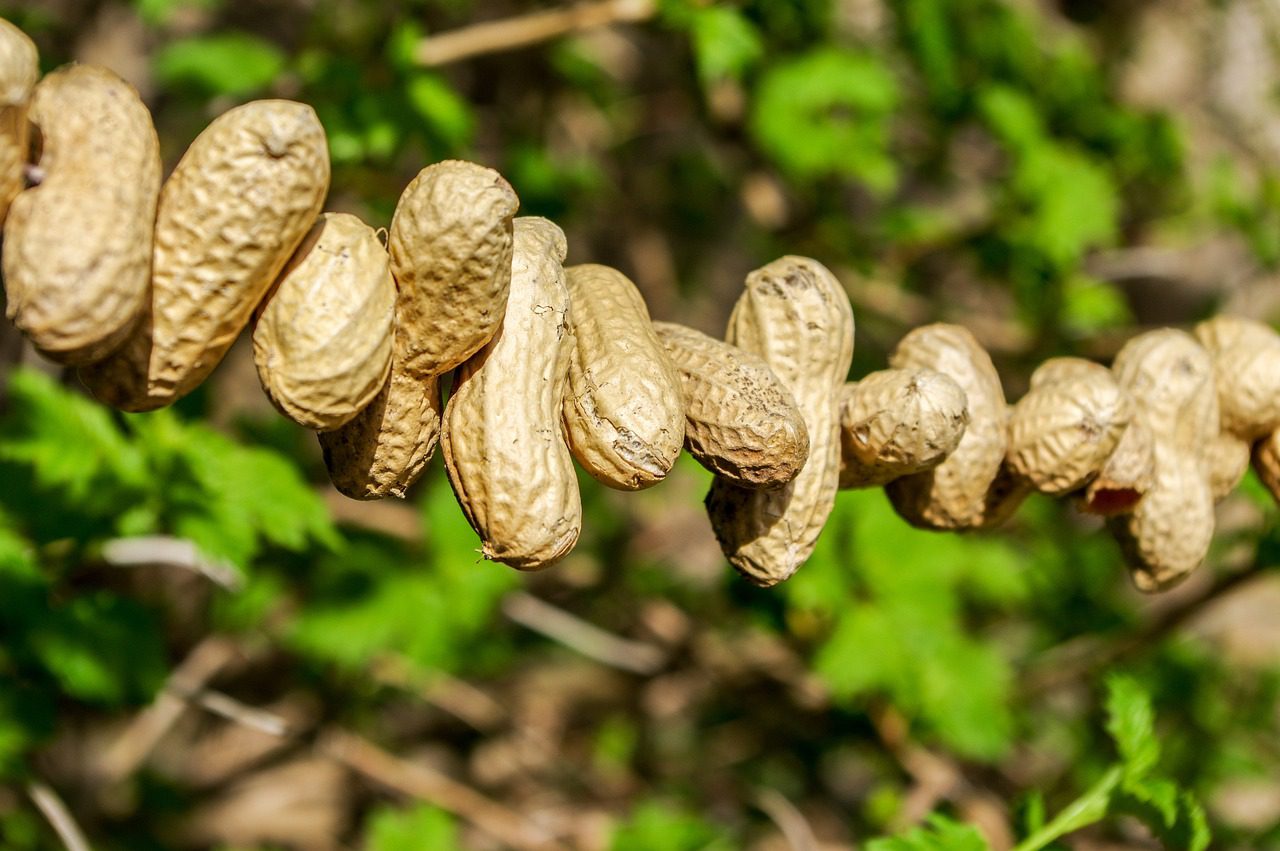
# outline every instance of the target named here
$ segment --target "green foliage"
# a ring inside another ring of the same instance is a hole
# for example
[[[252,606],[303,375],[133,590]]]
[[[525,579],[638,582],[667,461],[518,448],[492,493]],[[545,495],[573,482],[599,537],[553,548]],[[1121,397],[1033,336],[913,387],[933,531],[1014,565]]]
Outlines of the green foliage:
[[[158,81],[171,88],[191,87],[210,95],[242,96],[258,92],[272,83],[284,68],[285,58],[278,48],[262,38],[246,33],[223,33],[215,35],[190,37],[167,44],[155,56],[153,67]]]
[[[902,836],[872,840],[866,846],[867,851],[986,851],[989,847],[977,830],[971,826],[956,822],[943,815],[930,816],[928,827],[917,828]]]
[[[726,837],[723,829],[704,820],[695,814],[659,801],[642,802],[633,810],[628,819],[615,829],[610,846],[611,851],[724,851],[737,846]]]
[[[443,811],[428,805],[401,810],[386,808],[376,810],[366,821],[364,847],[369,851],[418,851],[429,848],[433,851],[455,851],[461,849],[452,817]]]

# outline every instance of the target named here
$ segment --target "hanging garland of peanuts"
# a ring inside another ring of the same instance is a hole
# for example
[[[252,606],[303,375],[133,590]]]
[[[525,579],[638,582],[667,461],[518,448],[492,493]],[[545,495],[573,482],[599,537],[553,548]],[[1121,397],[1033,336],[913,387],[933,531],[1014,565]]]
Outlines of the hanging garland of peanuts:
[[[716,476],[706,501],[713,530],[729,562],[753,583],[769,587],[791,576],[808,559],[840,488],[884,487],[896,511],[915,527],[954,531],[999,526],[1032,491],[1074,498],[1081,510],[1105,516],[1142,591],[1166,589],[1203,563],[1214,529],[1214,505],[1239,483],[1251,461],[1267,488],[1280,499],[1280,335],[1257,321],[1217,316],[1186,333],[1165,328],[1130,339],[1109,368],[1079,358],[1052,358],[1033,372],[1028,393],[1011,408],[989,356],[962,326],[936,324],[910,331],[891,354],[889,368],[848,384],[855,327],[848,298],[833,275],[814,259],[786,256],[750,274],[722,342],[680,325],[652,322],[637,288],[619,271],[595,264],[567,267],[565,234],[548,219],[515,216],[519,198],[502,176],[480,165],[450,160],[424,168],[399,198],[384,248],[374,229],[351,214],[321,213],[330,179],[325,133],[311,107],[284,100],[253,101],[219,116],[198,136],[163,186],[157,136],[149,113],[131,86],[106,69],[73,64],[38,80],[36,48],[20,29],[0,20],[0,213],[8,316],[46,357],[74,367],[95,398],[124,411],[146,411],[169,405],[205,380],[252,318],[256,367],[269,400],[287,417],[317,433],[334,487],[356,500],[405,495],[440,444],[450,483],[488,558],[529,571],[549,566],[574,548],[583,522],[574,461],[606,486],[633,491],[662,482],[683,448]],[[38,161],[29,163],[30,128],[39,130]],[[452,393],[442,405],[441,378],[452,371]]]

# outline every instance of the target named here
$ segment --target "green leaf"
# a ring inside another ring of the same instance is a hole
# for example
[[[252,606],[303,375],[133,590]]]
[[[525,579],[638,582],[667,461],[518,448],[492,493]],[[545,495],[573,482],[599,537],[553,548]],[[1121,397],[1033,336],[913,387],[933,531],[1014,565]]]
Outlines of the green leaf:
[[[936,814],[929,818],[927,827],[919,827],[902,836],[872,840],[866,844],[866,851],[987,851],[990,847],[976,828]]]
[[[471,143],[475,121],[470,105],[462,98],[442,79],[436,75],[417,72],[406,81],[405,93],[410,105],[431,131],[450,147],[456,149],[463,149]]]
[[[461,848],[453,818],[447,813],[435,807],[423,805],[402,810],[385,807],[375,810],[365,822],[365,848],[369,851],[419,851],[426,848],[435,851],[454,851]]]
[[[1154,733],[1154,715],[1148,694],[1132,677],[1116,674],[1107,679],[1107,730],[1115,742],[1122,758],[1126,783],[1137,781],[1147,775],[1154,767],[1159,758],[1159,745]]]
[[[810,180],[827,176],[841,176],[858,180],[877,193],[888,193],[897,183],[897,167],[889,149],[889,120],[898,105],[898,88],[894,78],[882,61],[872,55],[831,48],[823,48],[770,67],[759,84],[750,121],[751,134],[764,153],[797,180]]]
[[[246,33],[222,32],[177,40],[164,46],[157,52],[153,64],[154,71],[160,84],[173,87],[190,86],[212,95],[246,95],[269,86],[283,70],[285,63],[284,54],[275,46],[262,38]]]
[[[610,851],[725,851],[736,846],[730,843],[723,830],[688,811],[657,801],[646,801],[638,805],[626,821],[616,828],[610,846]]]
[[[699,77],[703,85],[707,86],[724,79],[740,79],[763,55],[764,47],[757,29],[738,11],[728,6],[714,5],[697,9],[692,18],[691,31]]]
[[[1071,275],[1063,284],[1061,322],[1065,328],[1081,336],[1090,336],[1107,329],[1121,326],[1133,320],[1132,314],[1123,295],[1116,286],[1108,282],[1093,279],[1080,275]]]
[[[1121,781],[1123,773],[1119,766],[1108,771],[1088,790],[1065,808],[1047,824],[1015,847],[1014,851],[1033,851],[1043,848],[1059,838],[1096,822],[1105,817],[1111,804],[1112,796]]]

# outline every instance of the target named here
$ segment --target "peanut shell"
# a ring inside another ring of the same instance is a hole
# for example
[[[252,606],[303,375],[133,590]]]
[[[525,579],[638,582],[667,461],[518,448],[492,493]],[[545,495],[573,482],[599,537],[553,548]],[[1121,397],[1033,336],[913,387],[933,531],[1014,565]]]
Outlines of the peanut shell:
[[[871,373],[854,383],[846,383],[841,392],[841,455],[840,488],[859,488],[883,485],[896,478],[932,469],[944,461],[959,445],[969,421],[967,399],[963,389],[948,376],[930,369],[890,369]]]
[[[1280,430],[1265,437],[1254,444],[1252,448],[1252,465],[1260,481],[1277,502],[1280,503]]]
[[[1144,419],[1135,411],[1114,450],[1104,464],[1098,476],[1087,485],[1079,503],[1080,509],[1088,513],[1108,516],[1131,511],[1150,488],[1154,480],[1154,438]]]
[[[949,376],[965,391],[969,411],[969,423],[957,448],[939,465],[931,470],[899,478],[886,485],[886,492],[898,513],[912,525],[933,529],[966,529],[992,525],[1016,508],[1012,485],[994,488],[1006,452],[1008,410],[1000,380],[991,359],[968,330],[960,326],[937,323],[913,330],[900,342],[890,358],[892,368],[929,368]]]
[[[701,465],[722,478],[744,488],[774,488],[793,480],[809,457],[809,434],[793,395],[760,356],[675,323],[654,322],[653,326],[679,374],[685,406],[685,448]]]
[[[563,430],[562,405],[574,343],[569,317],[570,301],[562,265],[567,250],[562,230],[544,218],[528,217],[515,219],[510,297],[498,334],[458,370],[455,386],[445,411],[442,444],[449,480],[468,520],[481,538],[483,556],[525,570],[543,569],[567,554],[577,541],[581,525],[581,506],[576,475]]]
[[[1216,436],[1207,443],[1205,449],[1208,480],[1214,502],[1220,501],[1230,494],[1241,482],[1249,469],[1251,454],[1251,444],[1229,432],[1224,431]]]
[[[330,478],[336,489],[352,499],[371,500],[392,496],[403,499],[408,488],[418,480],[433,454],[440,436],[442,408],[439,377],[420,378],[403,369],[403,330],[394,331],[390,374],[379,393],[351,420],[335,430],[321,432],[318,436]]]
[[[132,86],[108,70],[88,65],[69,65],[46,76],[35,89],[27,116],[42,136],[39,167],[43,181],[17,195],[6,219],[3,261],[8,315],[47,357],[66,364],[87,364],[109,355],[134,328],[146,307],[152,256],[152,238],[162,174],[158,139],[149,112]]]
[[[401,194],[387,239],[392,271],[399,288],[397,322],[407,330],[404,368],[413,375],[438,375],[456,367],[481,348],[499,329],[506,307],[512,267],[512,220],[519,201],[510,185],[496,171],[473,163],[450,160],[425,167]]]
[[[275,406],[289,418],[306,427],[321,431],[336,429],[356,416],[386,384],[390,372],[396,289],[390,272],[388,256],[374,230],[354,215],[328,212],[320,217],[281,274],[260,313],[253,334],[255,360],[262,385]]]
[[[241,105],[217,117],[193,142],[162,188],[156,223],[150,311],[118,351],[107,359],[81,371],[81,378],[99,400],[129,411],[152,410],[169,404],[197,387],[216,367],[319,214],[329,185],[329,161],[325,133],[310,106],[285,100],[260,100]]]
[[[39,77],[37,48],[29,37],[10,22],[0,19],[0,224],[4,221],[10,203],[24,188],[29,149],[28,101]]]
[[[810,442],[809,458],[794,480],[770,491],[745,489],[725,479],[715,479],[705,501],[712,527],[729,562],[749,580],[761,586],[771,586],[791,576],[807,560],[834,504],[839,478],[840,450],[839,390],[851,365],[854,337],[854,321],[848,297],[832,273],[815,260],[787,255],[751,273],[729,320],[728,342],[761,356],[780,380],[791,390],[804,419]]]
[[[563,410],[568,444],[574,457],[592,477],[610,487],[631,491],[649,487],[664,479],[678,457],[684,440],[684,405],[678,374],[653,330],[647,309],[637,287],[622,273],[604,265],[584,264],[565,269],[571,302],[570,321],[575,340]]]

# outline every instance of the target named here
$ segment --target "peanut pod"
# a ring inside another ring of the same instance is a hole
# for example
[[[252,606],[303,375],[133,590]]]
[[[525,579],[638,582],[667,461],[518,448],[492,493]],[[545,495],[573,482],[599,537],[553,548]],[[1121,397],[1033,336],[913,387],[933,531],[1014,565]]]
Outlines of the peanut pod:
[[[569,317],[570,301],[562,265],[566,250],[563,232],[547,219],[533,217],[515,219],[510,297],[498,334],[459,369],[444,417],[442,447],[450,482],[466,516],[481,539],[483,556],[527,571],[546,567],[567,554],[576,542],[581,528],[581,507],[576,474],[563,431],[562,405],[574,343]]]
[[[403,329],[395,329],[390,374],[378,394],[351,420],[335,430],[321,432],[318,437],[330,478],[336,489],[352,499],[371,500],[391,496],[403,498],[407,490],[421,475],[435,450],[441,431],[441,404],[440,381],[436,375],[424,378],[412,375],[403,368]]]
[[[10,22],[0,19],[0,224],[4,221],[10,203],[24,188],[29,149],[28,101],[39,77],[37,48],[29,37]]]
[[[649,487],[664,479],[678,457],[684,438],[684,407],[679,376],[653,330],[647,309],[637,287],[622,273],[605,265],[585,264],[565,269],[571,304],[570,321],[575,340],[563,410],[567,439],[573,456],[593,478],[611,487],[629,491]]]
[[[751,273],[729,320],[728,342],[760,355],[794,396],[804,419],[810,442],[809,459],[793,481],[771,490],[747,490],[725,479],[715,479],[705,501],[712,527],[729,562],[751,582],[768,587],[788,578],[807,560],[834,505],[839,479],[840,451],[839,391],[851,364],[854,339],[854,321],[848,297],[832,273],[815,260],[788,255]]]
[[[90,65],[71,65],[47,75],[36,87],[27,116],[41,134],[40,183],[20,193],[12,202],[5,227],[3,262],[8,315],[46,356],[66,364],[86,364],[102,359],[121,344],[137,324],[146,307],[151,270],[153,230],[162,175],[158,138],[149,113],[133,87],[110,71]]]
[[[1150,428],[1135,409],[1116,447],[1103,465],[1098,475],[1086,487],[1077,503],[1079,508],[1086,513],[1108,516],[1125,513],[1134,508],[1150,488],[1154,480],[1155,470],[1153,438]]]
[[[399,289],[397,321],[406,331],[403,368],[414,375],[439,375],[459,365],[489,341],[500,326],[506,306],[512,267],[512,219],[519,202],[510,185],[496,171],[473,163],[450,160],[426,166],[404,190],[397,205],[388,237],[391,268]]]
[[[948,376],[930,369],[890,369],[871,373],[854,383],[846,383],[841,391],[841,453],[840,488],[857,488],[881,486],[896,478],[932,469],[944,461],[959,445],[969,421],[968,405],[964,390]]]
[[[98,399],[127,411],[142,411],[166,406],[197,387],[216,367],[319,214],[329,184],[329,160],[324,131],[312,107],[285,100],[261,100],[242,105],[219,116],[193,142],[162,188],[156,222],[150,311],[113,356],[81,371],[82,379]]]
[[[374,230],[352,214],[328,213],[320,217],[285,268],[259,314],[253,333],[254,356],[262,386],[275,406],[289,418],[306,427],[321,431],[335,429],[354,418],[386,384],[390,372],[396,290],[387,255]]]
[[[969,423],[957,447],[941,464],[931,470],[894,479],[885,488],[896,511],[914,526],[933,529],[966,529],[994,525],[1012,512],[1023,493],[1010,482],[997,482],[1006,452],[1008,409],[999,377],[990,358],[966,328],[940,323],[917,328],[904,337],[890,357],[892,368],[929,368],[952,378],[964,391],[968,403]]]
[[[654,322],[653,327],[679,374],[685,406],[685,448],[700,464],[723,479],[744,488],[774,488],[794,479],[809,457],[809,437],[805,422],[792,394],[760,356],[676,323]]]

